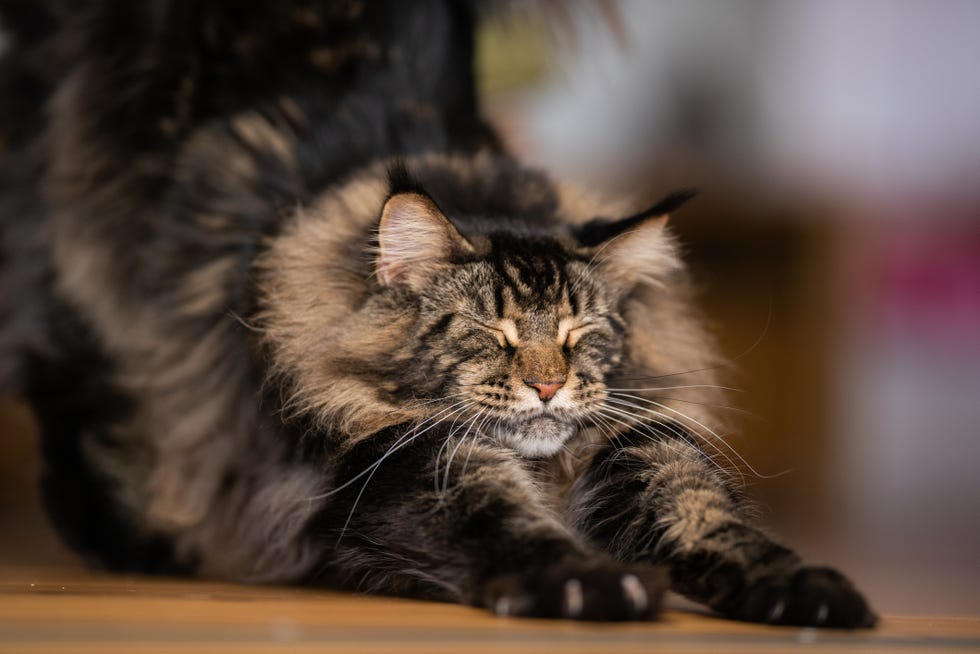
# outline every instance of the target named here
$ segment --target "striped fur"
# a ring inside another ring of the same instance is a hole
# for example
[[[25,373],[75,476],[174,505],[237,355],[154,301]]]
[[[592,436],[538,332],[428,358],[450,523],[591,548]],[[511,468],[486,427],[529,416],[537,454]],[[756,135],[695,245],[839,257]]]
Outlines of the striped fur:
[[[667,584],[727,615],[750,620],[851,627],[871,624],[874,615],[845,579],[832,570],[809,567],[754,528],[728,474],[720,467],[718,357],[691,304],[690,287],[664,214],[683,198],[675,195],[655,210],[635,213],[521,165],[503,150],[476,106],[472,70],[474,9],[468,2],[261,2],[226,13],[213,3],[101,1],[77,8],[71,3],[0,5],[15,33],[15,48],[0,61],[0,89],[21,99],[0,113],[9,136],[0,169],[0,388],[25,394],[37,412],[43,435],[46,502],[64,538],[92,563],[113,569],[176,572],[241,581],[316,584],[469,603],[507,614],[610,620],[651,618]]]

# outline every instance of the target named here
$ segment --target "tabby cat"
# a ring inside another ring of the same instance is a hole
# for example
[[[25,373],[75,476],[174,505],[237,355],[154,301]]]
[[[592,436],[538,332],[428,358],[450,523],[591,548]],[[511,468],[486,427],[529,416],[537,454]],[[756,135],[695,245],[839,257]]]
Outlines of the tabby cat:
[[[507,153],[477,108],[472,61],[475,24],[482,6],[461,0],[198,2],[190,0],[5,2],[0,9],[10,42],[0,65],[4,149],[0,174],[0,391],[22,393],[34,408],[42,431],[45,502],[62,537],[93,565],[113,570],[179,573],[246,582],[300,583],[466,603],[503,614],[593,620],[647,619],[654,616],[667,586],[731,618],[785,624],[864,628],[876,620],[861,596],[836,570],[808,565],[753,526],[732,477],[716,461],[727,447],[719,438],[717,356],[691,305],[689,285],[666,221],[685,193],[638,213],[607,203],[522,165]]]

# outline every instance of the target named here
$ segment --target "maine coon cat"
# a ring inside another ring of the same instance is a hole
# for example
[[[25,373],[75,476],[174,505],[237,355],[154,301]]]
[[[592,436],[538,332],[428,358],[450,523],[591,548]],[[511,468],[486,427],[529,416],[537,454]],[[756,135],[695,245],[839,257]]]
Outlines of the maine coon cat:
[[[92,564],[114,570],[173,572],[240,581],[312,584],[467,603],[511,615],[620,620],[651,618],[667,585],[733,619],[858,628],[876,618],[851,583],[832,569],[809,566],[753,526],[732,477],[719,465],[727,447],[718,435],[717,356],[691,305],[689,285],[666,219],[687,197],[676,193],[650,209],[604,203],[513,160],[477,110],[472,65],[476,3],[449,1],[204,3],[179,0],[3,3],[2,17],[13,43],[1,63],[5,147],[0,174],[0,388],[28,397],[42,429],[45,502],[62,537]]]

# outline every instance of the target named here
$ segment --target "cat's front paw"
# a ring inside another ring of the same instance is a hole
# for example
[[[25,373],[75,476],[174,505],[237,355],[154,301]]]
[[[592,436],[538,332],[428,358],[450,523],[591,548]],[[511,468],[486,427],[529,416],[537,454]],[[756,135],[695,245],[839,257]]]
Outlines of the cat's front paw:
[[[665,572],[655,567],[627,567],[610,565],[558,566],[540,572],[499,577],[487,583],[483,604],[498,615],[600,621],[648,620],[657,615],[668,580]]]
[[[724,612],[729,616],[737,619],[774,624],[838,628],[865,628],[874,626],[878,619],[863,597],[845,577],[834,569],[822,567],[805,567],[763,577],[751,584],[731,602]]]

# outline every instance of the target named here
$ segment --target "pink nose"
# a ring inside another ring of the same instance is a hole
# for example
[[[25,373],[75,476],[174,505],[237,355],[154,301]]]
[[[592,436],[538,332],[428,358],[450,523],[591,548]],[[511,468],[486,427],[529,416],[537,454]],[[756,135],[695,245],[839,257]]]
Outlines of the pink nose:
[[[565,385],[565,380],[555,381],[524,380],[525,384],[537,390],[539,397],[542,401],[547,401],[553,398],[556,392]]]

